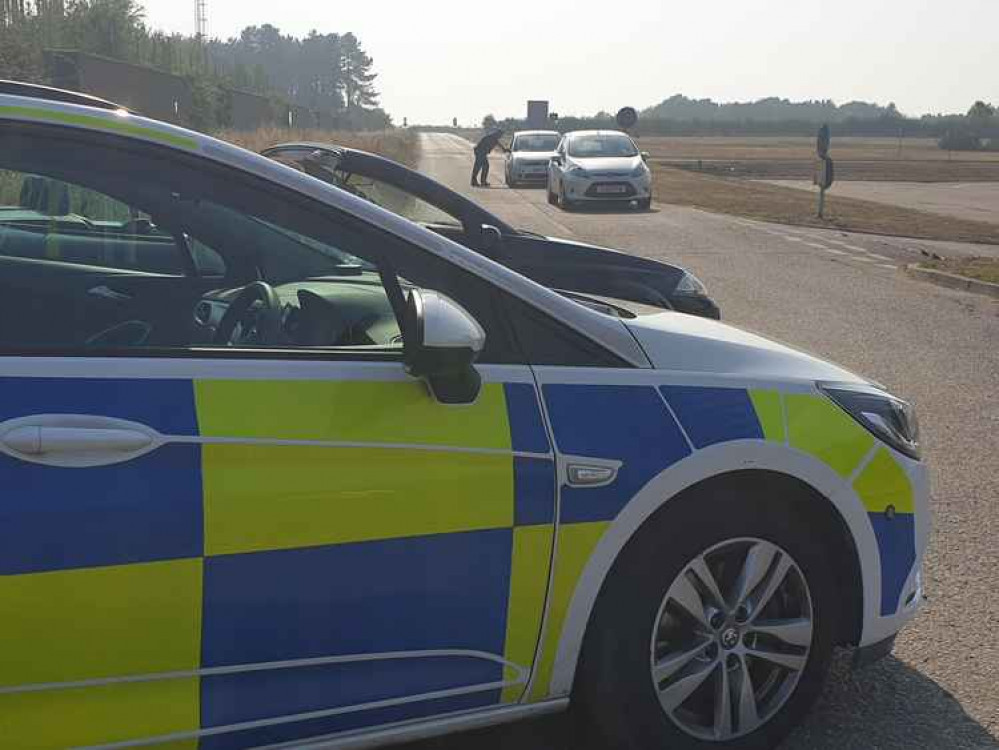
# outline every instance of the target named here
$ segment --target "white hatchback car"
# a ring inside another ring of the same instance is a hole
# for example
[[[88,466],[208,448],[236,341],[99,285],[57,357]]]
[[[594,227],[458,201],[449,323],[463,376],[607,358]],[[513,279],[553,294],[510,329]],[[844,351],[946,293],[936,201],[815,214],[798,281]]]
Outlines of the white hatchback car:
[[[506,158],[505,177],[506,184],[511,187],[516,187],[526,183],[540,185],[546,182],[549,162],[556,153],[556,149],[562,137],[558,131],[534,130],[532,131],[519,131],[514,134],[509,153]]]
[[[548,166],[548,202],[569,209],[585,201],[634,201],[641,210],[651,207],[652,193],[651,173],[646,163],[647,154],[640,152],[632,139],[625,133],[618,131],[578,131],[568,133],[564,136]]]

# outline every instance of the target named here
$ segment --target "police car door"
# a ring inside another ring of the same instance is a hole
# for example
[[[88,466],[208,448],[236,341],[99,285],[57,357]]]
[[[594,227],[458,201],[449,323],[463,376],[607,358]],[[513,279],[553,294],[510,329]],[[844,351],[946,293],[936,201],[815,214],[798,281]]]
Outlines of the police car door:
[[[554,465],[533,379],[494,317],[488,287],[371,225],[203,158],[192,145],[168,147],[82,130],[34,124],[0,129],[0,177],[18,189],[0,194],[14,208],[25,178],[40,177],[68,194],[68,215],[0,225],[0,265],[60,313],[27,318],[1,299],[0,373],[0,733],[4,746],[42,748],[137,746],[244,748],[518,701],[529,683],[549,575],[554,507]],[[401,331],[385,286],[387,257],[406,284],[454,293],[486,330],[481,392],[471,404],[444,405],[403,368]],[[185,260],[179,271],[148,270],[162,253],[178,253]]]

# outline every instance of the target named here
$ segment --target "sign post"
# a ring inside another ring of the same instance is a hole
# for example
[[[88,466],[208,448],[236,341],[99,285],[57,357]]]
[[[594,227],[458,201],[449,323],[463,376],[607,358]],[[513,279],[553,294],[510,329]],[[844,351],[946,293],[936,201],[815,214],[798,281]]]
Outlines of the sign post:
[[[816,146],[816,151],[818,158],[813,181],[819,188],[818,210],[817,214],[819,218],[824,218],[825,198],[826,190],[831,187],[834,181],[834,171],[833,160],[828,155],[831,137],[829,127],[826,123],[818,131]]]
[[[638,118],[638,111],[631,107],[625,107],[620,109],[616,116],[616,122],[621,129],[627,132],[637,124]]]

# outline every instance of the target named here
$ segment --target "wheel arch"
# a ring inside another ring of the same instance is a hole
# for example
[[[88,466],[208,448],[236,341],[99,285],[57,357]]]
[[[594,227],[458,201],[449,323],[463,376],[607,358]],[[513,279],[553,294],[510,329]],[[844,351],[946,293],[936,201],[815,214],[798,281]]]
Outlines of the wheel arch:
[[[879,601],[880,587],[878,548],[863,505],[847,481],[815,458],[782,444],[747,440],[731,442],[705,448],[661,473],[642,488],[607,528],[594,549],[576,584],[558,641],[551,681],[546,692],[550,696],[567,695],[571,690],[585,633],[601,589],[621,551],[651,516],[692,488],[719,481],[731,481],[735,475],[742,481],[780,483],[810,499],[805,513],[822,528],[836,549],[837,556],[848,568],[847,574],[841,577],[850,606],[849,615],[841,620],[837,641],[844,644],[859,643],[864,630],[876,616],[873,603]]]

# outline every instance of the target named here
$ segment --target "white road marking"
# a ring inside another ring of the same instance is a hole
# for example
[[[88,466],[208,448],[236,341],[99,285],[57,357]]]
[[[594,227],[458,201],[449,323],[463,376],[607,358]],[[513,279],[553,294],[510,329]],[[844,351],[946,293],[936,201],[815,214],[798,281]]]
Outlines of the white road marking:
[[[878,254],[872,252],[868,252],[867,255],[875,259],[883,261],[890,261],[893,260],[889,257]]]
[[[895,265],[887,264],[878,264],[877,263],[878,267],[885,268],[892,270],[897,270],[897,268]]]
[[[802,242],[804,241],[800,238],[787,235],[780,235],[786,240],[792,242]]]

